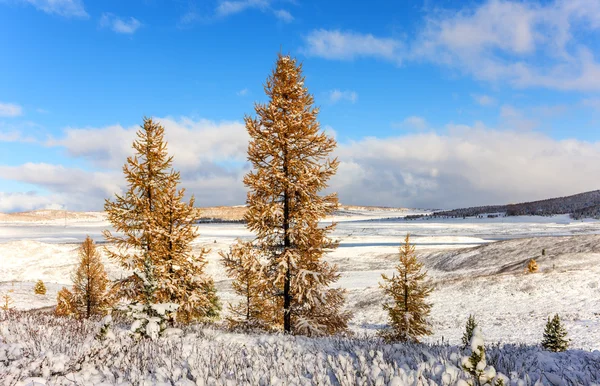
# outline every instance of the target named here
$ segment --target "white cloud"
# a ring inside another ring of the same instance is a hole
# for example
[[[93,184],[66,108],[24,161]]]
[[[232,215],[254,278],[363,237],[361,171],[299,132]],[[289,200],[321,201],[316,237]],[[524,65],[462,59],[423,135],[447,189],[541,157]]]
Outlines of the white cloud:
[[[331,191],[338,191],[341,202],[352,204],[384,205],[433,208],[447,208],[526,201],[561,196],[597,189],[597,184],[589,175],[600,175],[600,143],[571,140],[557,141],[544,135],[529,131],[503,131],[491,129],[479,124],[472,127],[461,125],[448,125],[446,135],[431,133],[416,133],[390,138],[368,138],[340,145],[336,154],[341,162],[338,173],[331,181]]]
[[[321,29],[310,32],[305,38],[306,45],[303,50],[305,54],[330,59],[350,60],[361,57],[376,57],[399,62],[401,58],[401,51],[403,44],[399,41],[389,38],[377,38],[372,35],[336,30],[329,31],[324,29]]]
[[[71,18],[69,17],[78,18],[88,18],[89,16],[85,10],[84,5],[82,0],[16,0],[16,1],[30,4],[37,9],[49,14],[55,14],[64,17]]]
[[[539,126],[539,122],[526,116],[524,112],[510,105],[503,105],[500,110],[500,117],[502,121],[504,126],[510,128],[518,130],[532,130]],[[538,107],[538,109],[542,109],[545,107]]]
[[[534,131],[517,128],[506,130],[493,129],[478,123],[472,126],[460,125],[447,125],[443,134],[419,131],[387,138],[368,138],[339,144],[335,154],[341,162],[338,174],[330,181],[331,190],[338,192],[343,203],[397,206],[446,208],[533,200],[566,195],[596,189],[596,182],[588,176],[600,175],[600,143],[572,140],[556,140]],[[104,200],[125,187],[121,169],[127,157],[133,154],[131,145],[138,127],[114,125],[100,128],[66,129],[63,137],[51,140],[46,145],[64,148],[67,154],[75,159],[88,162],[87,169],[40,163],[31,163],[15,166],[0,166],[0,178],[31,184],[48,195],[32,195],[31,205],[26,206],[26,193],[9,197],[7,192],[0,196],[2,211],[23,210],[52,205],[65,205],[74,210],[101,209]],[[246,158],[248,136],[242,122],[220,122],[198,119],[166,117],[158,119],[165,127],[169,153],[174,155],[174,167],[182,172],[182,187],[196,196],[198,205],[230,205],[243,203],[247,194],[241,179],[248,169]],[[501,108],[502,120],[508,126],[512,120],[526,119],[519,109],[506,105]],[[403,121],[414,126],[428,124],[422,117],[412,116]],[[327,134],[335,135],[335,130],[324,125]]]
[[[140,21],[132,17],[125,19],[119,17],[113,14],[109,13],[103,13],[99,23],[101,27],[109,28],[113,31],[117,33],[124,34],[133,34],[143,25]]]
[[[401,122],[397,123],[392,123],[392,127],[402,129],[410,129],[423,130],[428,128],[428,124],[424,117],[417,116],[410,116],[406,118]]]
[[[329,101],[332,103],[336,103],[343,100],[350,101],[348,102],[355,103],[358,99],[358,94],[354,91],[349,90],[341,91],[337,89],[336,89],[329,91]]]
[[[22,107],[19,105],[14,104],[10,103],[1,103],[0,101],[0,117],[14,117],[22,115],[23,111],[22,112]]]
[[[25,136],[19,131],[0,131],[0,142],[13,142],[28,143],[35,142],[34,138],[29,136]]]
[[[294,19],[294,18],[289,11],[281,9],[279,10],[275,10],[273,11],[276,17],[280,20],[286,23],[291,23]]]
[[[489,0],[472,8],[466,8],[457,11],[437,10],[430,12],[425,18],[425,24],[415,35],[414,39],[400,39],[346,31],[318,29],[307,34],[302,51],[309,55],[330,59],[347,60],[363,57],[381,58],[397,64],[406,61],[427,61],[452,68],[481,80],[495,82],[506,81],[517,87],[542,87],[565,90],[600,90],[600,65],[591,49],[586,46],[590,33],[596,33],[600,26],[600,2],[592,0],[555,0],[549,3],[525,2],[510,0]]]
[[[237,92],[236,91],[236,95],[241,96],[246,96],[248,94],[249,90],[247,88],[243,88],[245,89],[242,89]]]
[[[479,105],[484,106],[491,106],[496,104],[496,100],[493,97],[486,95],[471,94],[472,97]]]
[[[217,122],[201,119],[182,118],[178,119],[168,118],[156,118],[165,128],[165,137],[168,143],[168,152],[174,156],[173,166],[182,173],[182,187],[186,188],[187,194],[195,194],[197,205],[230,204],[239,204],[245,202],[245,190],[241,179],[246,170],[246,154],[248,143],[248,137],[244,124],[240,122]],[[92,172],[81,169],[68,169],[58,165],[36,164],[28,164],[17,167],[0,169],[0,177],[12,179],[38,186],[54,194],[64,194],[70,203],[69,207],[101,209],[104,200],[125,187],[121,169],[127,157],[133,155],[132,145],[138,126],[124,127],[119,124],[100,128],[66,128],[62,138],[54,138],[47,141],[46,146],[64,148],[67,154],[76,159],[86,160],[101,172]]]
[[[241,0],[239,1],[224,1],[220,2],[216,9],[217,16],[226,17],[235,14],[240,13],[248,9],[256,8],[264,10],[270,6],[271,0]]]
[[[20,192],[12,193],[0,192],[0,212],[6,212],[29,211],[42,208],[46,209],[49,208],[56,208],[57,206],[56,202],[62,200],[55,196],[48,196],[40,195],[35,192]]]

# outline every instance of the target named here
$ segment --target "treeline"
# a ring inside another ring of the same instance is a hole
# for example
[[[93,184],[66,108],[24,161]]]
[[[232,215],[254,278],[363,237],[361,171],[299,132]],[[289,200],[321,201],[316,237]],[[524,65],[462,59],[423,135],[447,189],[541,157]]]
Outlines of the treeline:
[[[414,219],[426,217],[441,218],[456,218],[486,216],[496,214],[510,216],[519,216],[530,215],[547,216],[563,214],[570,214],[575,219],[590,217],[596,218],[600,216],[600,190],[593,191],[569,196],[516,204],[484,206],[457,209],[445,211],[438,211],[428,215],[419,215],[407,216],[407,219]]]

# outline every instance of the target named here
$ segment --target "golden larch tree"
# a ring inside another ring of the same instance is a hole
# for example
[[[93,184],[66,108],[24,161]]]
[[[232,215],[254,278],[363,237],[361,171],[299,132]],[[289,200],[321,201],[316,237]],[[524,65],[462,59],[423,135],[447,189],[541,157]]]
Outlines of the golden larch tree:
[[[265,288],[268,284],[263,265],[260,260],[260,253],[251,242],[246,242],[239,240],[230,247],[229,252],[219,252],[228,277],[233,278],[232,287],[235,293],[243,299],[238,303],[229,305],[230,316],[226,317],[229,327],[233,329],[266,329],[273,328],[277,321],[273,320],[275,303],[273,297],[269,297],[269,291]]]
[[[180,172],[173,172],[168,180],[162,195],[158,201],[157,206],[158,212],[163,214],[156,219],[160,231],[157,244],[159,260],[156,265],[157,289],[157,300],[162,303],[174,303],[179,305],[177,312],[177,320],[186,323],[196,320],[214,318],[218,316],[221,307],[212,278],[204,273],[207,262],[205,256],[210,250],[203,248],[198,255],[192,254],[192,242],[196,236],[196,224],[200,217],[199,212],[194,206],[193,196],[188,203],[184,201],[184,189],[176,189],[180,179]]]
[[[325,253],[337,247],[337,243],[327,236],[334,229],[334,225],[319,227],[319,221],[336,210],[338,203],[337,194],[321,196],[320,192],[327,187],[328,180],[337,172],[338,160],[329,158],[336,145],[336,141],[322,131],[317,120],[318,108],[313,107],[314,99],[305,86],[301,66],[292,57],[279,54],[274,71],[266,80],[265,91],[269,99],[268,104],[255,104],[256,118],[245,117],[246,128],[251,138],[248,149],[248,158],[253,168],[244,178],[244,183],[249,189],[247,200],[248,209],[245,216],[248,228],[256,234],[255,245],[269,258],[265,273],[271,283],[271,295],[278,295],[277,320],[282,320],[284,333],[315,335],[331,334],[346,330],[350,314],[343,310],[345,294],[343,290],[329,287],[340,278],[336,267],[322,260]]]
[[[95,243],[88,235],[81,245],[78,252],[78,266],[73,276],[72,300],[76,316],[80,318],[89,318],[94,315],[105,315],[111,306],[108,292],[109,280],[101,260],[101,256],[97,249]]]
[[[420,337],[432,334],[431,327],[427,319],[430,313],[431,305],[426,300],[434,288],[427,279],[427,273],[423,269],[423,264],[417,258],[414,245],[410,244],[410,235],[407,234],[404,244],[400,246],[399,255],[399,262],[392,277],[382,275],[384,282],[380,285],[386,295],[391,298],[391,302],[384,303],[383,307],[388,313],[390,327],[381,331],[381,336],[388,341],[413,341],[418,342]]]
[[[194,237],[193,224],[198,217],[192,200],[188,203],[183,202],[183,190],[177,190],[180,175],[172,169],[172,157],[168,155],[167,144],[164,139],[164,128],[150,118],[146,118],[133,144],[135,155],[127,158],[123,170],[129,189],[122,195],[116,194],[114,201],[106,200],[104,209],[116,233],[107,230],[103,233],[107,241],[115,246],[116,250],[107,249],[108,256],[133,274],[118,282],[118,296],[146,306],[147,313],[153,313],[151,305],[163,302],[175,302],[181,309],[182,320],[187,321],[198,317],[213,316],[218,313],[218,301],[212,280],[204,276],[203,271],[206,264],[203,258],[205,251],[198,256],[192,256],[190,244]]]
[[[72,292],[65,287],[63,287],[57,294],[57,304],[55,308],[55,315],[64,317],[69,316],[75,316],[76,310],[74,303],[73,296]]]
[[[42,280],[38,280],[35,285],[34,288],[34,293],[38,295],[45,295],[47,290],[46,291],[46,287],[43,281]]]

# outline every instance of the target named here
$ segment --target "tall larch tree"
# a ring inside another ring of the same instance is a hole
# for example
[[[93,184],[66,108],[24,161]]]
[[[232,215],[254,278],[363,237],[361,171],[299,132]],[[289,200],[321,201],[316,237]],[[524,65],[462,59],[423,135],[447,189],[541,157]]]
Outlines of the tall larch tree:
[[[107,249],[108,256],[133,274],[118,282],[118,295],[135,303],[145,305],[149,312],[152,304],[184,300],[189,303],[178,303],[184,321],[203,316],[212,316],[215,307],[202,307],[198,305],[199,299],[215,302],[216,297],[212,281],[203,275],[204,266],[203,253],[199,256],[192,256],[190,244],[195,236],[192,225],[197,217],[192,201],[183,203],[183,191],[177,189],[180,174],[172,170],[172,157],[168,155],[163,126],[146,117],[133,145],[135,155],[127,158],[123,170],[129,189],[122,195],[115,194],[115,201],[105,200],[105,211],[116,233],[107,230],[103,233],[107,241],[115,246],[116,250]]]
[[[232,286],[235,293],[242,299],[236,304],[229,304],[230,315],[227,319],[229,327],[233,329],[270,329],[278,322],[272,319],[275,314],[274,307],[277,303],[274,297],[269,297],[268,288],[268,281],[265,275],[265,270],[260,258],[260,253],[251,242],[246,242],[239,240],[230,247],[229,252],[220,252],[222,262],[229,277],[233,279]]]
[[[78,318],[89,318],[94,315],[104,315],[108,310],[111,305],[108,289],[109,281],[99,253],[93,240],[88,235],[81,245],[78,252],[78,266],[73,276],[72,300],[73,304],[73,310]]]
[[[268,104],[255,104],[256,118],[245,117],[245,124],[250,137],[248,156],[253,168],[244,178],[244,183],[249,189],[247,200],[248,209],[245,216],[248,228],[256,234],[255,245],[270,259],[265,269],[271,285],[269,296],[277,296],[279,305],[275,317],[283,326],[284,333],[319,335],[337,333],[346,329],[350,314],[344,310],[344,290],[329,287],[340,278],[336,268],[323,260],[324,253],[337,247],[337,243],[327,236],[334,229],[334,225],[319,227],[319,221],[336,210],[338,203],[337,194],[318,195],[327,185],[328,180],[337,172],[338,160],[329,158],[337,143],[322,131],[317,120],[318,108],[314,107],[314,100],[305,86],[301,65],[292,57],[279,54],[273,73],[266,80],[265,91],[269,99]]]
[[[410,242],[410,235],[407,234],[404,244],[400,246],[399,255],[399,262],[392,277],[382,275],[384,283],[380,284],[386,294],[392,302],[384,303],[383,308],[388,312],[390,327],[381,331],[381,336],[388,341],[413,341],[418,342],[420,337],[432,334],[430,325],[427,319],[430,313],[431,305],[426,300],[434,288],[428,281],[422,263],[418,261],[415,251],[415,247]]]
[[[186,323],[196,320],[217,317],[221,307],[212,278],[205,274],[204,270],[207,263],[205,256],[210,250],[203,248],[198,255],[193,255],[191,243],[196,238],[196,229],[195,225],[199,218],[199,211],[194,206],[194,196],[188,203],[184,201],[184,189],[176,189],[180,179],[180,172],[173,172],[168,180],[162,195],[157,204],[158,211],[163,216],[157,218],[159,232],[158,255],[160,259],[157,263],[157,300],[162,303],[175,303],[180,305],[177,311],[177,320]]]

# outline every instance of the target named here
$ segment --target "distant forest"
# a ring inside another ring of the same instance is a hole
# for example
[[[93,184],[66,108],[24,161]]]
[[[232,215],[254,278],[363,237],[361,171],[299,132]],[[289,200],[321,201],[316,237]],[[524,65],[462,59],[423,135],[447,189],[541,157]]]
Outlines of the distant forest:
[[[516,204],[485,206],[466,208],[435,212],[427,217],[447,217],[454,218],[483,216],[487,217],[504,216],[538,215],[542,216],[546,216],[562,214],[570,214],[572,218],[576,219],[589,218],[600,218],[600,190],[583,193],[570,196]],[[423,215],[409,216],[406,219],[412,219],[426,217]]]

